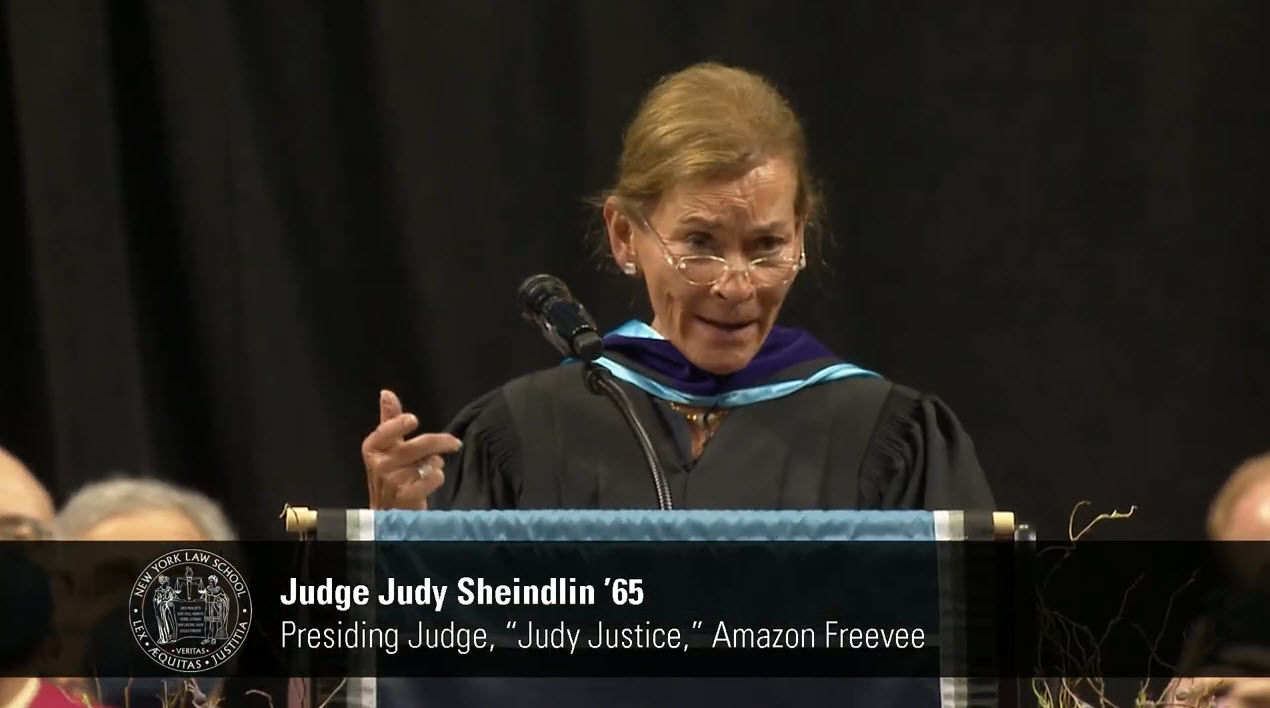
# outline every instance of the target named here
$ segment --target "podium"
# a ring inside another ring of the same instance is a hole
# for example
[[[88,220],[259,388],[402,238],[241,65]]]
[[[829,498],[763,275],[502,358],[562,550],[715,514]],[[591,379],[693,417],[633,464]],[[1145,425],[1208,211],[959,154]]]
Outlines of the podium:
[[[384,511],[288,507],[284,513],[287,531],[316,541],[403,542],[565,543],[618,542],[623,544],[796,542],[862,544],[895,541],[956,550],[961,541],[1017,551],[1036,541],[1033,531],[1008,512],[837,510],[779,511],[679,510]],[[901,706],[905,708],[1020,705],[1022,681],[1013,677],[948,677],[692,678],[688,677],[484,678],[375,678],[374,668],[365,666],[358,677],[347,677],[340,692],[327,704],[365,707],[498,705],[504,708],[651,705],[661,708],[704,705],[796,705],[802,708],[834,705]],[[966,634],[977,601],[967,596],[964,566],[942,559],[931,567],[939,588],[937,593],[940,651],[955,652]],[[780,567],[765,567],[755,571],[776,573]]]

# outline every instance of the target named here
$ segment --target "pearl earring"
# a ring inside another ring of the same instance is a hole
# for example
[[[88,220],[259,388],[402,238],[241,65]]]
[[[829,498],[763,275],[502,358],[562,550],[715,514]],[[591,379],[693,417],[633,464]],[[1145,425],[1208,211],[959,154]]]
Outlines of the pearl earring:
[[[637,266],[632,262],[627,262],[623,264],[622,269],[623,273],[630,275],[635,275],[638,270]]]

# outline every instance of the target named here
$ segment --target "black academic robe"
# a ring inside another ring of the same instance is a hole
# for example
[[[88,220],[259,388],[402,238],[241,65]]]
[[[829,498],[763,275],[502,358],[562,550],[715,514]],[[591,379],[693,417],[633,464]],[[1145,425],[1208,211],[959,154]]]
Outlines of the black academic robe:
[[[808,387],[788,396],[733,409],[697,461],[691,458],[688,422],[667,405],[636,387],[619,380],[653,441],[677,509],[907,509],[994,510],[993,498],[970,439],[951,410],[938,399],[879,378],[855,377]],[[611,401],[587,390],[579,362],[530,374],[507,383],[465,407],[446,430],[463,439],[463,449],[446,461],[446,481],[430,502],[435,509],[657,508],[656,494],[646,462],[632,432]],[[939,686],[932,680],[892,679],[476,678],[472,679],[388,679],[379,681],[380,706],[559,708],[615,707],[699,708],[707,705],[809,708],[848,706],[920,708],[939,705]],[[972,694],[966,705],[995,705],[990,697]]]
[[[788,396],[736,408],[727,415],[697,461],[691,455],[688,422],[665,403],[631,384],[620,381],[653,441],[677,509],[916,509],[993,510],[993,498],[969,437],[951,410],[936,398],[876,377],[853,377],[810,386]],[[479,398],[460,413],[447,430],[463,440],[463,449],[446,462],[446,482],[431,501],[434,509],[657,508],[657,500],[648,468],[636,439],[612,402],[586,389],[581,363],[571,363],[518,378]]]

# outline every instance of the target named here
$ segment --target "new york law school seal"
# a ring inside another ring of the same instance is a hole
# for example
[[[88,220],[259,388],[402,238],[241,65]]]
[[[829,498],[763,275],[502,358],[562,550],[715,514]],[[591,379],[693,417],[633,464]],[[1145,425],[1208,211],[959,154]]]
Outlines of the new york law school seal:
[[[153,661],[176,672],[193,673],[208,671],[225,663],[240,649],[249,633],[252,616],[251,596],[244,579],[234,566],[217,554],[202,549],[184,549],[165,554],[148,565],[138,578],[130,593],[128,611],[132,633],[141,648]]]

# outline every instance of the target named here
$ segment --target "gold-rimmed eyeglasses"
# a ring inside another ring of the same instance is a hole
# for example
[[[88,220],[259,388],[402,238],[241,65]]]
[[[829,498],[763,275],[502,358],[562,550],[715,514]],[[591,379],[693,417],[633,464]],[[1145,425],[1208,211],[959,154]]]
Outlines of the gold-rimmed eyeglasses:
[[[679,256],[672,254],[662,237],[647,217],[636,211],[636,216],[657,243],[667,263],[678,272],[690,284],[698,286],[712,286],[726,279],[734,272],[744,274],[755,287],[764,288],[781,286],[790,282],[806,265],[805,246],[800,246],[800,255],[796,259],[783,256],[767,256],[754,259],[740,266],[735,266],[723,257],[712,255],[689,255]]]

